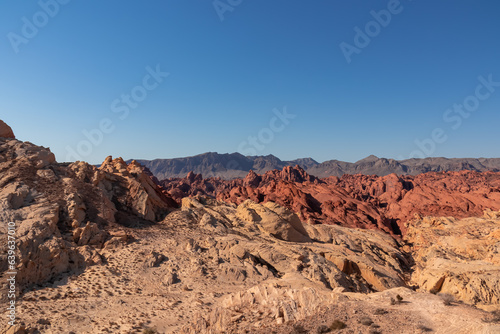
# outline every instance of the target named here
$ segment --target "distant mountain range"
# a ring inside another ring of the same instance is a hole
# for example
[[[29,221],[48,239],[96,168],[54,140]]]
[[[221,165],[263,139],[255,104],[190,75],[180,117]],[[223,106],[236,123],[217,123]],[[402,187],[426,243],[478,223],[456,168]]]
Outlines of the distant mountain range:
[[[208,152],[196,156],[170,159],[136,160],[146,166],[160,180],[168,178],[184,178],[190,171],[208,177],[219,177],[226,179],[245,177],[250,170],[260,174],[273,169],[281,169],[286,166],[292,166],[299,165],[310,174],[321,178],[331,176],[341,176],[345,174],[359,174],[384,176],[393,173],[400,175],[414,175],[427,172],[454,171],[466,170],[479,171],[500,171],[500,158],[434,158],[399,160],[380,158],[372,155],[354,163],[332,160],[319,163],[311,158],[305,158],[288,161],[283,161],[273,155],[261,156],[245,156],[239,153],[223,154]]]

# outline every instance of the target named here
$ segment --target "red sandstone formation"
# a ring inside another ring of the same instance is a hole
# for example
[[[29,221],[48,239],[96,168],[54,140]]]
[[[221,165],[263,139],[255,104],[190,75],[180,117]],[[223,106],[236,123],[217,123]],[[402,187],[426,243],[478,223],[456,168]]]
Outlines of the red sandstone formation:
[[[0,121],[0,138],[11,138],[15,139],[15,136],[11,128],[11,127],[1,120]]]
[[[484,209],[500,210],[500,173],[463,171],[457,172],[434,172],[411,176],[399,176],[392,174],[383,177],[363,175],[345,175],[340,178],[334,177],[319,179],[306,173],[301,167],[297,166],[267,172],[260,176],[251,170],[245,178],[226,181],[219,178],[202,179],[202,175],[191,173],[184,179],[167,179],[160,182],[171,196],[178,201],[185,196],[198,195],[208,195],[224,201],[240,204],[248,198],[258,203],[272,201],[287,207],[300,215],[301,219],[311,223],[339,224],[343,226],[382,230],[394,234],[405,233],[406,229],[405,223],[416,215],[451,216],[458,218],[481,216]]]

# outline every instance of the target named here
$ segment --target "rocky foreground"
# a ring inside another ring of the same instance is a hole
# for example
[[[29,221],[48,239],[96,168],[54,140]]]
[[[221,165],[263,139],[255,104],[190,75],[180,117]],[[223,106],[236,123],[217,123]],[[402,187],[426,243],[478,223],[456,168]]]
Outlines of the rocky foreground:
[[[384,179],[356,176],[365,181],[348,185],[341,179],[318,180],[295,169],[282,171],[281,178],[274,183],[265,176],[252,175],[231,185],[222,183],[210,190],[204,180],[192,174],[187,186],[161,188],[139,163],[109,158],[98,168],[83,162],[58,164],[50,150],[12,138],[0,138],[0,236],[2,304],[7,306],[7,222],[16,222],[17,270],[17,326],[7,326],[7,311],[3,315],[2,325],[7,333],[420,333],[500,333],[500,220],[497,173],[431,174],[427,183],[416,178],[411,180],[388,176]],[[439,189],[446,189],[449,203],[443,204],[435,188],[442,183]],[[399,216],[394,215],[398,211],[394,203],[407,210]],[[446,217],[432,217],[435,212],[444,212]],[[399,217],[397,232],[391,220]],[[411,195],[412,189],[422,188],[422,192]],[[412,203],[420,212],[408,210]],[[443,209],[430,204],[434,199]],[[201,194],[191,189],[203,189]]]

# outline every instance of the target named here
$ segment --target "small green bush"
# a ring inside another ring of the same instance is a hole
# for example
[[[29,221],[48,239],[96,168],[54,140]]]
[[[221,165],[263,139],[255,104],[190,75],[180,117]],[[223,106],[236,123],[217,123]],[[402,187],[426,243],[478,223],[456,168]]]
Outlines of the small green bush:
[[[332,330],[327,326],[325,325],[323,325],[319,326],[316,330],[316,334],[321,334],[328,333]]]
[[[293,331],[292,330],[291,334],[307,334],[308,332],[302,325],[298,324],[296,326],[295,324]]]
[[[362,324],[366,326],[369,326],[373,324],[373,321],[368,317],[365,316],[363,317],[358,321]]]
[[[398,294],[395,299],[391,297],[390,300],[390,304],[392,305],[401,304],[403,300],[403,297],[402,297]]]
[[[423,325],[419,325],[418,327],[421,331],[426,332],[430,332],[434,331],[432,329],[427,327]]]
[[[156,329],[152,328],[147,328],[143,330],[142,333],[145,334],[158,334],[158,331]]]
[[[376,309],[375,310],[373,314],[376,315],[383,315],[388,313],[389,312],[382,308],[378,308]]]
[[[455,301],[453,296],[451,294],[441,293],[439,295],[443,301],[443,304],[446,306],[451,306],[454,301]]]
[[[334,320],[330,326],[330,330],[338,330],[346,328],[348,326],[345,323],[339,320]]]
[[[491,312],[491,314],[492,316],[488,318],[483,318],[482,321],[486,323],[500,323],[500,310],[498,310]]]

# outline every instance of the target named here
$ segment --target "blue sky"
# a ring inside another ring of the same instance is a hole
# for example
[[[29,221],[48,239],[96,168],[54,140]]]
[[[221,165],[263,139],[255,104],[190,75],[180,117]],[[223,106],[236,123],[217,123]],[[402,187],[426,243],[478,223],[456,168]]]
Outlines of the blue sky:
[[[487,81],[500,82],[500,1],[407,0],[375,1],[222,0],[214,3],[210,0],[91,1],[61,0],[24,1],[6,0],[0,3],[0,117],[10,125],[19,139],[50,147],[59,161],[74,160],[74,156],[98,164],[108,155],[146,159],[188,156],[210,151],[273,154],[282,159],[311,157],[319,161],[333,159],[356,161],[371,154],[389,158],[407,158],[411,155],[458,157],[499,157],[500,84],[479,88],[482,99],[475,98],[480,76]],[[341,42],[357,48],[348,62],[341,48]],[[472,112],[446,111],[466,100]],[[356,26],[369,38],[369,44],[356,43]],[[285,109],[291,116],[284,122],[274,117]],[[163,73],[156,82],[149,72],[158,71]],[[372,11],[378,14],[385,26],[376,21]],[[128,95],[130,105],[122,99]]]

